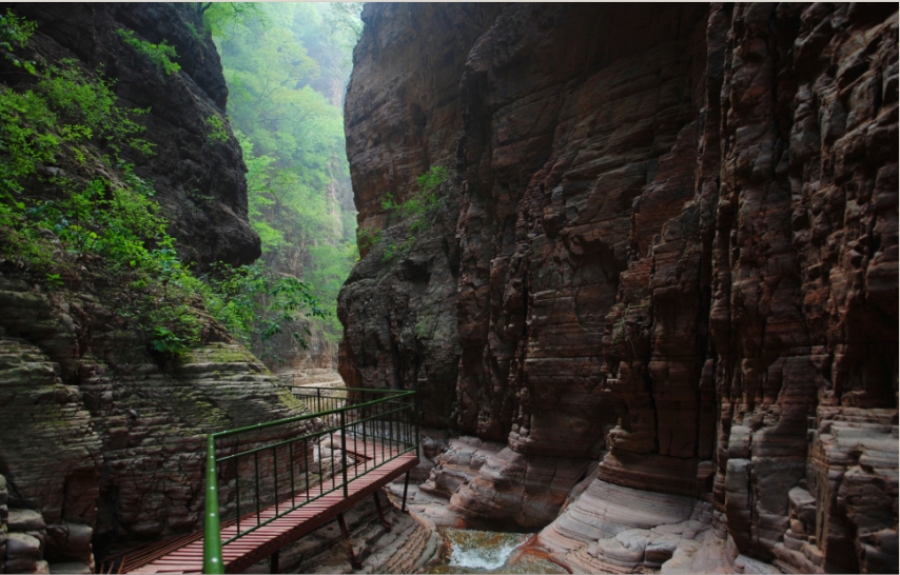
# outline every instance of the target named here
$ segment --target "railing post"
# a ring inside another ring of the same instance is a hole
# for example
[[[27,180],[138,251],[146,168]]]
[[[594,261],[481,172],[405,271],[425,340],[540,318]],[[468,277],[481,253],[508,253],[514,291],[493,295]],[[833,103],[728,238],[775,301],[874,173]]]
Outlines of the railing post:
[[[342,410],[340,413],[341,439],[342,463],[342,472],[344,497],[348,498],[348,484],[347,461],[346,436],[346,411]]]
[[[413,414],[415,429],[415,436],[414,441],[416,457],[420,457],[419,447],[420,439],[420,409],[418,387],[418,383],[416,383],[416,389],[413,396]]]
[[[203,572],[210,574],[224,574],[224,569],[222,554],[219,509],[217,490],[217,482],[215,448],[215,441],[213,435],[208,435],[205,504],[204,531],[204,549]]]

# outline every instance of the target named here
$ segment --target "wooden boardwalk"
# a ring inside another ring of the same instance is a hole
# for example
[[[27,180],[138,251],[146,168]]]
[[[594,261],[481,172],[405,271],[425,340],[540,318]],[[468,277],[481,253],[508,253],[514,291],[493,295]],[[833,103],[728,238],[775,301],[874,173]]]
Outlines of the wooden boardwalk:
[[[325,488],[338,485],[338,489],[317,498],[257,529],[229,543],[224,542],[237,534],[234,520],[223,523],[221,531],[222,556],[226,572],[238,573],[267,558],[282,548],[330,522],[387,484],[415,467],[419,461],[413,452],[397,456],[396,451],[376,443],[358,441],[348,438],[346,442],[348,455],[353,455],[357,462],[347,468],[347,497],[335,477],[325,480]],[[201,533],[195,533],[150,550],[124,558],[119,567],[119,572],[146,574],[159,573],[201,573],[203,565],[203,539]],[[248,525],[257,525],[257,515],[255,511],[241,518],[240,524],[246,530]],[[276,509],[274,505],[259,512],[261,523],[276,516]],[[291,497],[278,505],[282,511],[290,506]],[[308,496],[306,490],[294,493],[298,500]],[[314,498],[319,490],[314,486],[309,492]]]

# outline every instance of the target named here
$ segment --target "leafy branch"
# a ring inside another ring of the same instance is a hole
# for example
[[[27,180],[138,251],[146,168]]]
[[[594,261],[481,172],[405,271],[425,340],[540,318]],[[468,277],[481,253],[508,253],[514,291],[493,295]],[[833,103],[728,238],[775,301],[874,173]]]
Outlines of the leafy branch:
[[[23,60],[14,55],[14,45],[20,47],[25,47],[27,41],[33,34],[36,30],[36,23],[27,21],[24,19],[16,17],[8,8],[5,14],[0,14],[0,50],[2,50],[5,58],[18,68],[22,68],[31,74],[35,74],[36,70],[33,61]]]
[[[154,44],[136,37],[134,31],[123,29],[118,29],[117,34],[122,38],[125,43],[133,48],[140,54],[146,57],[157,67],[160,72],[164,72],[168,76],[178,72],[181,68],[179,64],[172,60],[177,57],[177,53],[174,47],[170,45],[164,40],[157,44]]]

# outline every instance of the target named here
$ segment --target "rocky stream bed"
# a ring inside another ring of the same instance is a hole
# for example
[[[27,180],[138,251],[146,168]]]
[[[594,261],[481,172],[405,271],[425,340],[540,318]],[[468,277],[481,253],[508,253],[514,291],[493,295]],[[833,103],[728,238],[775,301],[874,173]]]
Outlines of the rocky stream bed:
[[[338,351],[339,382],[330,371],[331,357],[310,362],[307,381],[417,391],[422,428],[422,463],[414,472],[409,515],[391,509],[388,532],[366,502],[347,516],[367,573],[562,569],[588,573],[757,573],[894,572],[898,563],[898,20],[897,3],[762,4],[369,3],[365,9],[343,116],[361,255],[339,294],[338,314],[345,330]],[[201,528],[205,443],[208,433],[305,412],[290,388],[204,311],[199,300],[187,303],[203,327],[195,346],[176,359],[155,353],[127,309],[142,288],[118,284],[89,256],[51,283],[12,255],[0,259],[0,562],[5,573],[90,572],[105,553]],[[218,53],[196,10],[165,3],[72,4],[16,3],[10,9],[40,24],[26,47],[31,58],[109,72],[123,104],[150,108],[145,136],[159,148],[153,161],[132,157],[137,175],[154,180],[182,259],[202,268],[215,260],[246,264],[260,255],[260,240],[249,224],[245,159],[234,136],[210,144],[207,117],[226,114],[228,93]],[[285,551],[281,564],[297,572],[352,573],[336,526],[324,528]],[[126,48],[118,28],[175,46],[183,64],[169,80]],[[425,194],[421,177],[444,174]]]

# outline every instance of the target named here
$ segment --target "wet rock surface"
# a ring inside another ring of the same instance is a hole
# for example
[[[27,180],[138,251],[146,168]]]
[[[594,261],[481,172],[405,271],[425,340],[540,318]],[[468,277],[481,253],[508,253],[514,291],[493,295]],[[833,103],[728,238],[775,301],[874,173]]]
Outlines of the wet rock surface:
[[[873,571],[896,563],[897,483],[897,13],[893,4],[606,6],[513,4],[471,17],[472,6],[368,5],[346,107],[348,150],[360,225],[383,234],[357,265],[340,296],[340,317],[345,326],[339,370],[352,385],[420,389],[426,425],[446,427],[497,445],[477,470],[446,460],[423,489],[450,498],[460,517],[549,521],[581,478],[576,470],[599,460],[592,483],[549,529],[571,534],[586,556],[622,569],[659,564],[674,572],[704,565],[749,573],[767,569]],[[415,177],[436,164],[456,170],[439,191],[442,203],[419,236],[381,204],[389,193],[404,200],[416,191]],[[615,540],[622,532],[670,523],[693,505],[703,505],[709,526],[700,544],[638,543],[644,535]],[[603,485],[646,503],[648,520],[599,515],[604,500],[593,493]],[[550,493],[555,506],[520,516],[523,499],[511,493]],[[410,248],[399,257],[390,247],[410,238]]]

